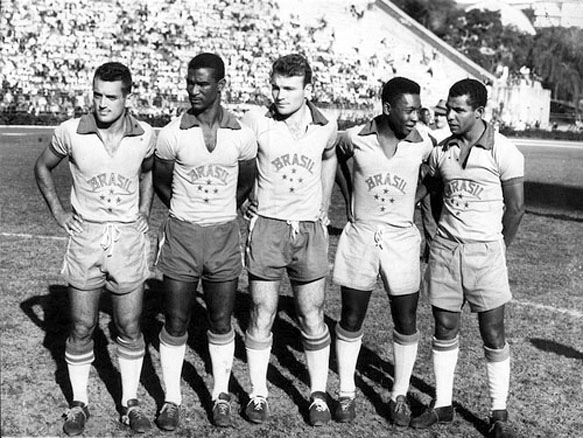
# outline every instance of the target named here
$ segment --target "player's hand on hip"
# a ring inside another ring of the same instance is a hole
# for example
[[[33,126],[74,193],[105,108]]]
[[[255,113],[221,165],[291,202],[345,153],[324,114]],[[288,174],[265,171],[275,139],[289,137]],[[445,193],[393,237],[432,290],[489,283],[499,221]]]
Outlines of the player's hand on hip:
[[[58,223],[70,236],[74,236],[79,233],[83,232],[83,218],[76,213],[72,212],[65,212],[56,219]]]
[[[136,220],[138,231],[139,231],[143,233],[147,233],[149,229],[149,218],[144,214],[140,212],[138,215],[137,222]]]
[[[323,226],[327,227],[331,222],[329,218],[328,217],[327,209],[321,208],[320,207],[318,214],[318,220],[321,222]]]

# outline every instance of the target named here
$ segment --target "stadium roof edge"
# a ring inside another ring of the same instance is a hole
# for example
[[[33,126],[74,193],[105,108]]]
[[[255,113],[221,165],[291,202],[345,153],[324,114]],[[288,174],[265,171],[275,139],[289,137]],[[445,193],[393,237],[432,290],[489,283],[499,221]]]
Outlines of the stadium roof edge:
[[[407,27],[418,36],[437,49],[443,54],[459,64],[472,75],[479,79],[493,82],[497,79],[492,73],[480,66],[448,44],[442,40],[433,33],[424,27],[391,2],[387,0],[376,0],[375,3],[378,7],[397,20],[403,25]]]

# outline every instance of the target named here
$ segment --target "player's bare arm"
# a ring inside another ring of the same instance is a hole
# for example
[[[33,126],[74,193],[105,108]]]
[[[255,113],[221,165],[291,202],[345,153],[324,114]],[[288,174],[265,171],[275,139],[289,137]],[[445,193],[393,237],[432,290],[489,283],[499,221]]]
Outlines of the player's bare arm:
[[[329,225],[328,212],[333,187],[336,176],[337,166],[338,161],[335,148],[325,149],[323,154],[321,179],[322,185],[322,204],[320,210],[320,217],[318,218],[325,225]]]
[[[174,166],[174,161],[160,159],[160,158],[154,156],[153,171],[153,186],[156,193],[164,205],[169,208],[172,191],[172,181]]]
[[[347,218],[348,221],[352,222],[354,218],[351,210],[352,194],[352,180],[350,168],[351,165],[350,160],[353,155],[353,147],[346,132],[342,131],[338,135],[335,147],[338,161],[338,165],[336,173],[336,183],[339,187],[344,198]]]
[[[502,232],[506,246],[509,247],[513,240],[517,232],[520,223],[525,212],[524,197],[524,179],[521,177],[502,182],[503,193],[505,209],[502,220],[503,228]]]
[[[253,160],[239,161],[239,168],[237,186],[237,208],[240,208],[243,204],[248,198],[253,188],[257,172],[256,159],[251,159]]]
[[[35,164],[35,176],[37,184],[52,214],[59,226],[66,230],[68,234],[72,236],[83,231],[82,225],[83,221],[82,217],[73,212],[65,210],[61,201],[56,191],[52,171],[64,158],[56,154],[47,147],[40,155]]]
[[[139,187],[140,195],[139,202],[139,206],[138,229],[145,234],[149,228],[148,224],[152,205],[154,191],[153,188],[153,182],[152,171],[154,159],[152,155],[143,161],[141,168]]]

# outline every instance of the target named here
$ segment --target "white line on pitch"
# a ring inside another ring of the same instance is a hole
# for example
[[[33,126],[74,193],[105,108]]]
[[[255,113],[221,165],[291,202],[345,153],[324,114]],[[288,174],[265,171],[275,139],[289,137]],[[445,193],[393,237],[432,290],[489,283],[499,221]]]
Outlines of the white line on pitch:
[[[583,318],[583,312],[575,310],[559,308],[547,305],[539,304],[527,301],[517,300],[513,299],[510,303],[516,304],[520,306],[531,307],[538,309],[551,311],[553,312],[565,314],[577,318]]]
[[[38,239],[59,240],[67,240],[67,237],[59,236],[50,236],[36,235],[24,233],[11,233],[1,232],[0,235],[6,237],[17,237],[29,239]]]

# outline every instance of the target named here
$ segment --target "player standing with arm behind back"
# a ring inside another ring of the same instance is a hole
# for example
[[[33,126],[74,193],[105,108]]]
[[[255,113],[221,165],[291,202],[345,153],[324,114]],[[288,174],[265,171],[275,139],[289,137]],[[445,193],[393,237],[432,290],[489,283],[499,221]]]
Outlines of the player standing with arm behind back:
[[[407,78],[397,77],[387,82],[382,89],[382,113],[363,126],[356,126],[338,136],[337,151],[346,182],[350,180],[352,221],[346,224],[338,244],[333,275],[333,280],[341,286],[342,302],[341,319],[336,327],[336,348],[340,383],[338,407],[335,412],[335,419],[340,422],[351,422],[355,417],[355,399],[356,391],[354,375],[363,335],[363,323],[372,291],[380,274],[390,299],[390,306],[394,324],[393,345],[395,376],[389,404],[389,419],[395,424],[408,427],[411,413],[407,398],[409,383],[416,358],[419,338],[416,321],[420,281],[420,234],[413,221],[420,167],[429,156],[433,143],[427,135],[422,136],[416,128],[420,107],[420,86]],[[349,159],[353,159],[352,176],[345,164]]]
[[[257,150],[256,140],[250,129],[242,125],[221,104],[221,94],[226,84],[224,63],[217,54],[203,53],[194,57],[188,65],[186,82],[191,108],[162,129],[157,141],[154,170],[154,185],[161,200],[169,209],[169,216],[162,228],[157,265],[163,274],[165,322],[160,334],[160,352],[165,394],[165,402],[157,419],[159,428],[169,431],[176,429],[179,421],[179,408],[182,401],[180,383],[190,320],[197,287],[201,279],[209,323],[208,338],[214,383],[212,391],[212,421],[217,426],[226,427],[231,425],[230,397],[228,388],[235,347],[235,334],[231,321],[236,295],[239,276],[242,270],[239,226],[237,220],[237,205],[246,198],[254,180],[254,161]]]
[[[486,87],[477,80],[465,79],[456,83],[450,88],[447,104],[447,118],[452,135],[432,151],[429,162],[428,186],[443,186],[443,205],[436,236],[431,246],[425,282],[435,321],[435,330],[432,347],[436,387],[436,398],[425,412],[412,420],[412,426],[421,429],[453,421],[454,413],[452,402],[453,384],[459,349],[459,334],[461,310],[465,302],[469,303],[471,311],[477,313],[480,333],[483,341],[489,394],[491,399],[490,437],[509,438],[516,436],[507,423],[507,402],[510,374],[510,353],[504,330],[505,304],[511,300],[506,263],[506,249],[514,238],[524,212],[524,157],[512,143],[482,119],[487,101]]]
[[[271,76],[273,104],[267,109],[263,108],[246,114],[244,121],[256,134],[258,145],[258,174],[255,188],[256,216],[250,221],[246,260],[250,281],[251,307],[250,320],[245,340],[249,372],[252,388],[245,413],[250,422],[261,423],[267,419],[268,413],[266,374],[273,340],[272,328],[277,311],[279,291],[282,276],[285,270],[289,276],[296,306],[310,380],[310,397],[309,422],[317,427],[331,420],[326,398],[326,393],[331,337],[324,318],[325,284],[329,269],[328,254],[327,214],[336,171],[337,160],[334,145],[337,133],[336,120],[328,120],[307,98],[311,91],[312,71],[306,59],[302,55],[293,54],[279,58],[273,65]]]
[[[74,397],[64,423],[64,431],[71,436],[82,434],[89,415],[87,387],[90,368],[94,355],[92,335],[98,323],[100,295],[104,286],[112,292],[113,319],[117,333],[116,340],[122,386],[121,421],[136,432],[144,432],[150,428],[150,423],[139,407],[137,392],[145,349],[145,343],[140,327],[144,288],[143,283],[149,277],[148,260],[149,242],[146,234],[153,193],[151,171],[155,141],[154,132],[150,126],[133,118],[126,110],[126,103],[132,87],[131,74],[127,67],[120,63],[112,62],[101,65],[96,71],[93,80],[93,112],[80,118],[68,120],[56,128],[49,146],[38,159],[35,166],[35,173],[38,185],[56,221],[70,235],[63,271],[68,287],[71,317],[71,330],[65,346],[65,356]],[[72,212],[66,212],[56,192],[52,171],[64,157],[68,157],[72,178],[71,200]]]

